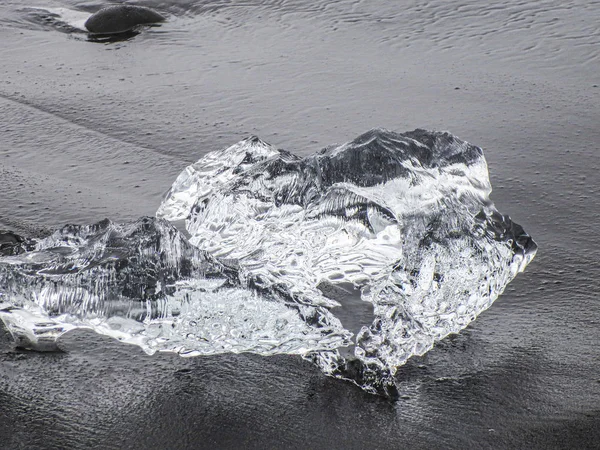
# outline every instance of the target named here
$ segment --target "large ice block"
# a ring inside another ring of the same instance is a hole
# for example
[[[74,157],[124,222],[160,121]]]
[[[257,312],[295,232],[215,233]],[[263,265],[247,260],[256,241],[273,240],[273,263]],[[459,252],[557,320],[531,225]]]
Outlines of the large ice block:
[[[248,351],[263,354],[298,354],[314,362],[328,375],[349,379],[370,392],[392,392],[396,369],[414,354],[422,355],[447,334],[459,332],[493,303],[506,286],[534,257],[537,247],[521,227],[497,211],[489,198],[491,187],[482,150],[447,133],[418,130],[401,134],[376,128],[347,143],[301,158],[251,137],[223,150],[209,153],[181,173],[157,211],[157,217],[121,225],[106,221],[90,226],[69,226],[27,248],[16,247],[14,254],[0,258],[0,315],[21,346],[50,349],[58,336],[72,328],[87,327],[151,351],[161,350],[190,355]],[[187,237],[168,221],[184,225]]]

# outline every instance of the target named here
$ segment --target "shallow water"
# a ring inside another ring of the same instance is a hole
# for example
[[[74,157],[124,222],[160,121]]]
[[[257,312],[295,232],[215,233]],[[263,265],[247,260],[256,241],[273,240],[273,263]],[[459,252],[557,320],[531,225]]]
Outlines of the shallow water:
[[[88,42],[86,35],[42,18],[27,7],[64,8],[91,13],[109,2],[9,1],[0,4],[0,228],[36,233],[68,222],[87,223],[107,217],[121,221],[154,214],[162,196],[181,169],[207,152],[224,147],[252,134],[302,156],[335,142],[344,142],[374,126],[404,131],[419,127],[448,131],[485,149],[497,208],[525,227],[540,246],[536,259],[496,302],[464,332],[449,339],[400,370],[402,397],[396,404],[365,394],[351,385],[326,378],[307,363],[288,357],[262,358],[250,355],[184,359],[169,355],[144,356],[138,349],[80,332],[64,337],[62,354],[15,353],[5,332],[0,339],[0,438],[8,448],[205,448],[405,448],[594,448],[600,435],[600,312],[598,308],[600,189],[598,146],[600,142],[600,1],[487,2],[463,1],[356,1],[134,2],[164,12],[169,20],[126,41],[106,44]]]

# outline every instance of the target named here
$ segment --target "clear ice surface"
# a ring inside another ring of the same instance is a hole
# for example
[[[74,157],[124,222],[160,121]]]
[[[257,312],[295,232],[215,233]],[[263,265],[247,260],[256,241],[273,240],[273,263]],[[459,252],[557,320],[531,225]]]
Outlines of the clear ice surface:
[[[401,134],[376,128],[341,146],[332,146],[303,159],[251,137],[223,150],[209,153],[180,173],[154,217],[127,224],[116,224],[106,220],[90,226],[68,226],[37,242],[0,238],[0,288],[0,316],[19,345],[35,349],[54,349],[57,337],[73,328],[87,328],[142,347],[146,352],[171,351],[189,356],[229,352],[253,352],[264,355],[298,354],[318,365],[326,374],[350,380],[369,392],[393,394],[395,370],[413,355],[422,355],[447,334],[457,333],[488,308],[508,284],[534,257],[537,246],[521,227],[497,211],[489,199],[491,187],[482,150],[446,133],[417,130]],[[170,223],[185,224],[186,236]]]

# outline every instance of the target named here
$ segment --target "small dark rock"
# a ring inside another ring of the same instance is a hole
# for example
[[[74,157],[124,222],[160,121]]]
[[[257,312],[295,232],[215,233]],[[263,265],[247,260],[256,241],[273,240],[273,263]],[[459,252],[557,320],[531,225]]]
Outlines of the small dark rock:
[[[85,23],[85,27],[92,33],[99,34],[108,34],[123,33],[131,30],[137,26],[151,24],[166,21],[165,17],[149,8],[138,6],[121,4],[106,7],[93,14]]]

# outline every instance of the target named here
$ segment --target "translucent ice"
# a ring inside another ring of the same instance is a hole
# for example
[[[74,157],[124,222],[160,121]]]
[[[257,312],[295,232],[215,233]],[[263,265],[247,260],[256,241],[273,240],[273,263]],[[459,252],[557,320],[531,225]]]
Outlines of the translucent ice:
[[[285,353],[304,354],[307,350],[307,342],[320,349],[331,349],[344,344],[345,330],[333,319],[334,326],[311,327],[306,323],[315,313],[314,308],[291,305],[242,287],[237,268],[231,264],[224,264],[190,244],[178,230],[166,221],[152,218],[143,218],[133,223],[119,225],[106,220],[91,226],[67,226],[37,243],[32,251],[2,258],[0,262],[0,315],[20,346],[40,350],[55,349],[57,338],[66,331],[76,328],[88,328],[123,341],[140,345],[148,354],[159,350],[174,351],[185,355],[251,351],[261,354]]]
[[[196,355],[224,352],[289,353],[305,356],[329,375],[349,379],[370,392],[387,392],[393,387],[393,374],[410,356],[426,352],[437,341],[462,329],[493,302],[517,273],[523,270],[535,255],[536,245],[521,227],[496,211],[488,196],[491,190],[483,151],[448,134],[418,130],[401,134],[375,129],[347,144],[331,147],[302,159],[252,137],[222,151],[211,152],[181,173],[157,211],[158,219],[146,218],[132,224],[118,225],[107,221],[88,227],[69,226],[31,247],[0,259],[0,315],[19,343],[36,349],[51,346],[57,336],[71,328],[84,327],[142,346],[146,351],[164,350]],[[189,240],[167,221],[185,224]]]

